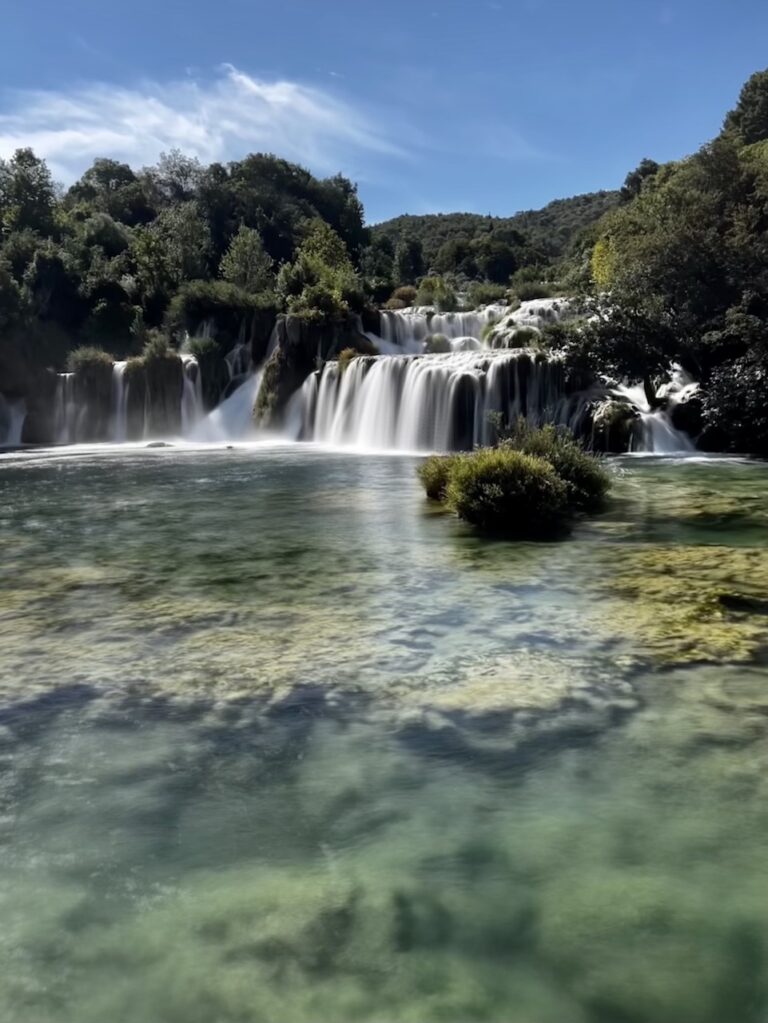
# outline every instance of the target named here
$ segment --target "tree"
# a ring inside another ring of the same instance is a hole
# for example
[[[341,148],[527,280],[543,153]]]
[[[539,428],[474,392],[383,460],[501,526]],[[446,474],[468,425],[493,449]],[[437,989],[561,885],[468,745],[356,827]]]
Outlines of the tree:
[[[256,293],[268,290],[274,285],[273,262],[270,256],[265,252],[261,237],[258,231],[241,225],[237,234],[233,238],[220,264],[220,274],[223,279],[247,291]]]
[[[404,237],[398,241],[395,251],[395,275],[398,284],[414,284],[424,273],[424,261],[421,241],[414,237]]]
[[[279,272],[277,287],[278,293],[291,312],[324,319],[341,319],[352,310],[360,311],[364,304],[364,294],[344,242],[328,224],[318,218],[307,224],[305,236],[293,264],[285,264]]]
[[[753,74],[742,89],[736,108],[727,115],[724,124],[724,132],[735,134],[742,144],[747,145],[768,139],[768,69]]]
[[[640,163],[637,168],[629,173],[620,192],[621,202],[627,202],[637,197],[640,193],[646,180],[655,176],[658,172],[660,168],[658,163],[645,157]]]
[[[17,150],[9,161],[0,161],[0,232],[5,238],[12,232],[27,230],[36,232],[43,236],[49,236],[55,233],[56,192],[46,163],[35,156],[30,148]]]

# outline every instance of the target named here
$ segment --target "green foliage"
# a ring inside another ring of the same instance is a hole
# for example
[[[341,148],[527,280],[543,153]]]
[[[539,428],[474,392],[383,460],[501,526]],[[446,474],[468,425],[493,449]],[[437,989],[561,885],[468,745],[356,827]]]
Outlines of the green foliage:
[[[550,425],[539,428],[531,427],[525,419],[520,417],[509,430],[501,430],[501,446],[523,452],[544,459],[552,465],[556,473],[566,483],[570,506],[579,511],[594,511],[602,507],[610,487],[610,478],[598,459],[586,452],[567,430]]]
[[[399,286],[394,290],[391,297],[404,303],[404,306],[411,306],[416,302],[417,288],[411,285]]]
[[[458,308],[458,299],[456,293],[444,278],[436,276],[422,278],[415,299],[415,304],[421,306],[432,306],[440,312],[452,312]]]
[[[636,169],[628,174],[620,193],[622,202],[626,202],[635,198],[640,194],[647,179],[653,178],[658,172],[660,168],[659,164],[652,160],[645,158],[641,162]]]
[[[742,144],[748,145],[768,139],[768,69],[753,74],[743,88],[736,108],[727,115],[724,127],[726,132],[732,132]]]
[[[259,232],[254,229],[241,225],[239,231],[233,238],[220,264],[220,274],[224,280],[246,291],[259,293],[271,290],[274,286],[275,280],[272,270],[273,260],[265,251]]]
[[[220,349],[218,344],[212,337],[190,337],[185,344],[185,351],[199,360],[203,359],[211,355],[220,354]]]
[[[421,239],[410,236],[403,236],[398,239],[395,249],[394,260],[394,274],[396,281],[400,284],[413,284],[424,274],[424,258]]]
[[[707,444],[717,449],[747,454],[768,455],[768,343],[761,351],[743,356],[728,364],[718,367],[711,376],[703,392],[703,412]]]
[[[0,160],[0,236],[4,239],[13,232],[29,230],[46,237],[56,233],[56,196],[52,178],[45,162],[36,157],[30,148],[17,149],[10,161]]]
[[[513,292],[520,302],[543,299],[552,297],[556,294],[556,290],[553,285],[542,282],[519,282],[514,285]]]
[[[147,339],[142,350],[141,357],[146,366],[153,362],[170,358],[178,358],[177,354],[172,349],[168,337],[159,331],[153,330],[148,332]]]
[[[309,224],[295,261],[282,267],[277,279],[277,293],[290,312],[316,320],[337,320],[345,318],[351,311],[361,311],[365,301],[361,285],[343,241],[326,222],[316,219]]]
[[[445,491],[446,505],[461,518],[484,531],[516,538],[546,538],[557,534],[568,521],[568,495],[566,485],[558,476],[551,464],[543,459],[512,449],[479,449],[471,454],[458,459],[451,466]]]
[[[477,308],[486,305],[499,303],[505,300],[509,289],[504,285],[487,282],[473,282],[470,286],[467,293],[467,308]]]
[[[417,472],[427,495],[430,500],[441,501],[445,500],[448,483],[451,472],[457,460],[464,456],[458,455],[431,455],[418,467]]]
[[[470,280],[481,279],[492,274],[502,274],[490,278],[504,284],[512,271],[508,265],[495,264],[495,257],[503,252],[495,247],[497,243],[508,246],[510,251],[503,251],[505,261],[512,255],[517,265],[551,265],[564,257],[584,229],[597,222],[604,214],[618,205],[619,192],[600,192],[552,202],[541,210],[524,212],[508,218],[458,213],[398,217],[372,227],[372,239],[387,237],[401,254],[406,241],[420,243],[420,265],[417,271],[407,259],[395,273],[401,282],[415,282],[429,267],[440,274],[455,273]],[[483,241],[489,235],[493,241]]]
[[[69,353],[67,360],[67,371],[75,373],[79,373],[109,369],[110,374],[114,359],[103,349],[93,346],[80,346]]]
[[[579,514],[598,511],[604,504],[611,480],[598,459],[586,453],[568,432],[554,427],[532,428],[521,418],[509,429],[504,429],[497,416],[496,427],[501,439],[498,447],[478,449],[468,454],[429,457],[417,470],[429,499],[443,502],[463,519],[485,531],[516,538],[548,538],[559,534]]]
[[[354,348],[348,347],[341,351],[338,356],[339,373],[344,373],[352,361],[359,356],[360,353]]]

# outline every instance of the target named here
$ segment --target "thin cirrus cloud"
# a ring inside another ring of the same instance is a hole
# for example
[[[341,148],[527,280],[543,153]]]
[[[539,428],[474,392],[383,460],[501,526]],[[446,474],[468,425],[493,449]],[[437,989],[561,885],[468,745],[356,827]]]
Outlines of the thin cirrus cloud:
[[[65,182],[73,181],[96,157],[112,157],[138,166],[153,163],[161,152],[177,148],[206,162],[239,158],[251,151],[268,151],[325,173],[351,168],[359,173],[374,160],[405,155],[381,130],[375,130],[362,111],[321,89],[291,81],[263,82],[227,64],[213,81],[188,80],[164,84],[148,82],[133,88],[97,84],[83,86],[66,94],[52,91],[17,92],[0,113],[0,157],[8,157],[19,147],[30,147],[49,163],[54,175]]]

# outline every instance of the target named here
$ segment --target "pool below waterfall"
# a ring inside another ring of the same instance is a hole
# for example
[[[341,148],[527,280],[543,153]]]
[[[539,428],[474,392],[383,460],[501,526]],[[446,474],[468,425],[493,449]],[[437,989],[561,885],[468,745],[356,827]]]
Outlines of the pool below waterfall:
[[[0,1017],[4,1023],[325,1023],[765,1023],[768,1002],[768,466],[736,460],[628,458],[611,463],[616,480],[610,509],[559,544],[486,542],[423,500],[412,457],[325,452],[310,445],[243,447],[24,451],[0,457]]]

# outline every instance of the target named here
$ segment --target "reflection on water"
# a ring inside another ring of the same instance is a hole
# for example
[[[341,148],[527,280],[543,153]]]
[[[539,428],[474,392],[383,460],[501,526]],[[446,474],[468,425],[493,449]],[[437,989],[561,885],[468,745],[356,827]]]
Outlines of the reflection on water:
[[[423,503],[409,460],[274,450],[155,451],[0,459],[0,817],[0,1018],[11,1023],[198,1023],[479,1020],[501,1023],[763,1023],[768,1012],[768,734],[766,639],[768,471],[759,465],[622,463],[611,510],[561,545],[487,544]]]

